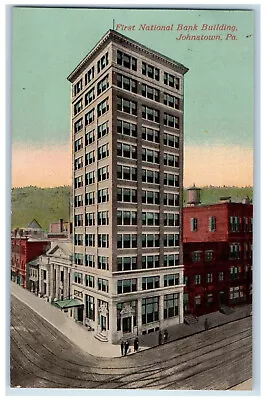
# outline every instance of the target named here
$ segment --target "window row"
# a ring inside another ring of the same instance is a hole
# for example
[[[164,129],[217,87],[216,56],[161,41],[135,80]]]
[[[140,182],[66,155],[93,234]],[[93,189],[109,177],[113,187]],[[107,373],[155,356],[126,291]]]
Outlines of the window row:
[[[86,274],[83,275],[82,273],[75,272],[73,276],[73,282],[76,283],[87,286],[88,287],[95,288],[95,282],[97,282],[97,290],[109,293],[109,283],[107,279],[99,278]]]

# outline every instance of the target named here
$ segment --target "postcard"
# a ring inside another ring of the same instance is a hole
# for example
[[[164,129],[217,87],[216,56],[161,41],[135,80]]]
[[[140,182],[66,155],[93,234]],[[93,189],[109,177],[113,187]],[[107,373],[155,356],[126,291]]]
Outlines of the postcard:
[[[83,389],[85,394],[107,389],[112,396],[118,390],[163,390],[175,392],[252,390],[252,360],[253,238],[253,176],[255,11],[251,9],[111,8],[32,7],[14,6],[12,10],[11,134],[12,140],[10,307],[10,393],[20,393],[21,389]]]

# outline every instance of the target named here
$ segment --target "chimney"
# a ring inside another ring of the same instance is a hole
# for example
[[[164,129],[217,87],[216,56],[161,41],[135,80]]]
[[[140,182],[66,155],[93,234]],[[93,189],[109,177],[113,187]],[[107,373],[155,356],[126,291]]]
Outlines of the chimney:
[[[63,232],[63,227],[64,229],[63,223],[63,219],[61,218],[59,222],[60,224],[60,233]]]

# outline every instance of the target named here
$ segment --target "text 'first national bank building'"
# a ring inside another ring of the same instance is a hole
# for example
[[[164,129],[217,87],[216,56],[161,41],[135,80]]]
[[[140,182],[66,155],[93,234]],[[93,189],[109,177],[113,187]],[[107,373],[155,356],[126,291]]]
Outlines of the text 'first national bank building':
[[[134,337],[163,329],[171,325],[183,322],[183,258],[181,244],[181,218],[183,175],[183,134],[184,74],[189,70],[182,65],[110,29],[67,78],[71,83],[71,115],[73,162],[73,197],[74,245],[72,295],[84,303],[75,316],[78,320],[91,326],[99,339],[115,343],[123,337]]]

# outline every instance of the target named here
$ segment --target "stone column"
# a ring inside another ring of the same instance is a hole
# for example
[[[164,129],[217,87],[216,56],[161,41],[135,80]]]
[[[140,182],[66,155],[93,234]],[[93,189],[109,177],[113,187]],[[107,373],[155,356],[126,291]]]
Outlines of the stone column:
[[[66,267],[64,267],[64,272],[63,287],[63,294],[64,298],[68,298],[68,268]]]
[[[50,296],[49,300],[52,301],[53,301],[55,296],[54,283],[54,264],[51,264],[49,269],[50,271],[50,277],[49,281],[50,291]]]
[[[59,301],[60,299],[60,268],[57,264],[56,269],[56,296]]]

